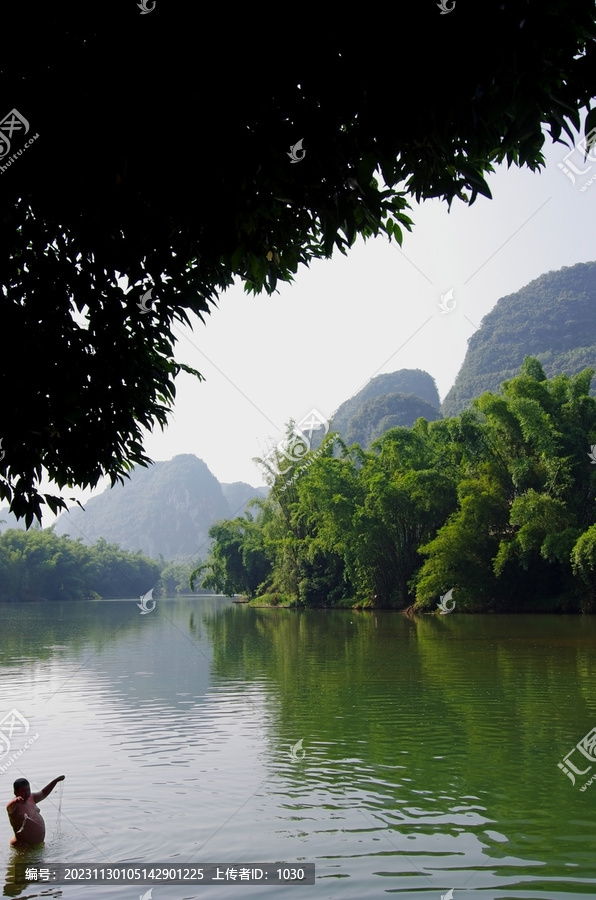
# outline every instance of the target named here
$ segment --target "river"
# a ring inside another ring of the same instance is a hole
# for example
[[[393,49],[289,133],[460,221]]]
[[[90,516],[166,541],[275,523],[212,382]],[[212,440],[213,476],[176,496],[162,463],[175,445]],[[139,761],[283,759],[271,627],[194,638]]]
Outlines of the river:
[[[67,779],[39,804],[48,830],[43,847],[18,851],[9,846],[12,831],[5,813],[0,838],[4,896],[173,900],[210,897],[319,898],[442,898],[545,898],[563,900],[596,895],[596,782],[581,790],[596,769],[588,736],[583,753],[573,748],[596,727],[596,617],[449,615],[410,618],[388,611],[299,611],[247,608],[221,596],[158,600],[153,612],[143,615],[134,601],[7,604],[1,605],[0,680],[0,780],[6,805],[16,778],[28,777],[35,792],[62,773]],[[12,883],[14,861],[51,870],[54,864],[203,866],[208,863],[315,865],[315,884],[277,886],[229,881],[213,885]],[[558,765],[570,752],[575,769],[575,785]]]

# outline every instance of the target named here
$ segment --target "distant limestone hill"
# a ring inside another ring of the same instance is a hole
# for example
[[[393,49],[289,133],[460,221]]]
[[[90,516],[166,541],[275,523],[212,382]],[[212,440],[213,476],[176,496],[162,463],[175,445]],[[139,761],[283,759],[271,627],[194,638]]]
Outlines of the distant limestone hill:
[[[358,443],[365,448],[390,428],[398,426],[411,426],[418,418],[423,417],[431,421],[441,418],[439,394],[434,380],[428,373],[421,370],[403,369],[396,372],[376,376],[359,392],[340,406],[331,420],[330,431],[337,431],[348,444]]]
[[[242,515],[249,501],[257,496],[264,497],[268,494],[268,488],[264,487],[255,487],[243,482],[235,482],[230,484],[221,483],[222,492],[229,509],[229,517],[235,518]]]
[[[573,375],[588,367],[596,367],[596,262],[579,264],[544,274],[514,294],[501,298],[492,311],[485,316],[479,329],[470,339],[465,360],[453,386],[445,398],[441,410],[447,416],[455,415],[468,406],[472,399],[487,391],[498,393],[501,382],[516,376],[525,356],[538,357],[548,378],[560,373]]]
[[[136,467],[123,485],[118,484],[86,502],[84,511],[76,507],[58,517],[53,529],[57,535],[69,534],[73,540],[82,536],[84,543],[93,543],[100,537],[132,552],[140,551],[149,557],[170,560],[194,559],[205,556],[209,542],[208,529],[215,521],[240,516],[250,498],[267,495],[266,488],[255,488],[241,482],[228,485],[221,485],[204,462],[192,454],[182,454],[166,462],[156,462],[147,468]]]

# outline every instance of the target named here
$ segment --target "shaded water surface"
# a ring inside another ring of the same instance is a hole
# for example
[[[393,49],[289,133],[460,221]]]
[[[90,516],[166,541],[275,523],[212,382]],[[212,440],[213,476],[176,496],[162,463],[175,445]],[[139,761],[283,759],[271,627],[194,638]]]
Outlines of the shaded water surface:
[[[57,775],[66,774],[61,805],[59,789],[39,805],[47,824],[46,844],[40,849],[19,852],[8,847],[12,833],[6,814],[0,833],[0,861],[5,882],[14,859],[51,867],[52,863],[181,863],[315,862],[315,886],[155,886],[151,900],[204,897],[378,898],[385,895],[436,900],[453,888],[453,898],[549,898],[559,900],[596,895],[596,783],[580,791],[588,775],[577,777],[575,787],[557,765],[596,724],[596,619],[591,617],[430,615],[414,620],[389,612],[253,610],[216,596],[158,602],[154,612],[142,616],[134,601],[1,605],[0,720],[14,707],[28,724],[29,734],[14,733],[9,752],[1,745],[0,781],[5,803],[11,798],[14,778],[27,777],[37,791]],[[4,895],[139,899],[149,886],[17,886],[6,883]],[[577,753],[570,759],[583,771],[591,762]]]

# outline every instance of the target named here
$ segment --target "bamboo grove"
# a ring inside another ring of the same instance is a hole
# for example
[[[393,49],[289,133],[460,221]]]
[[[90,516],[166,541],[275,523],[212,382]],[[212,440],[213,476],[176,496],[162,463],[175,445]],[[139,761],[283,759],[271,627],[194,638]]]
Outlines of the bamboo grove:
[[[366,449],[345,445],[337,435],[329,435],[305,466],[304,460],[280,475],[263,459],[271,489],[266,500],[256,500],[245,516],[214,524],[209,532],[214,541],[207,562],[194,572],[191,581],[227,595],[243,594],[259,603],[310,607],[351,606],[433,611],[443,593],[451,589],[458,612],[591,612],[596,606],[596,400],[589,395],[594,370],[547,379],[539,360],[527,356],[518,376],[502,384],[500,394],[485,393],[460,415],[429,422],[420,417],[412,427],[392,428]]]

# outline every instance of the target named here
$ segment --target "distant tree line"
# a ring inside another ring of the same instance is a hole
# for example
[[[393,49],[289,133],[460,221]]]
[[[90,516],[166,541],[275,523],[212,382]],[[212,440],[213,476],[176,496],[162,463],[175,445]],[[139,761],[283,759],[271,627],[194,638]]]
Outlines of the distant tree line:
[[[192,581],[226,594],[242,594],[268,602],[311,607],[351,605],[435,610],[440,596],[452,588],[457,611],[590,612],[596,605],[596,457],[590,449],[596,444],[596,401],[590,394],[593,368],[574,376],[558,375],[548,381],[538,360],[527,357],[518,376],[502,384],[500,395],[486,392],[459,416],[431,422],[421,418],[412,427],[391,428],[367,450],[329,439],[310,465],[293,478],[293,466],[268,467],[271,491],[268,499],[252,501],[255,512],[213,526],[209,535],[215,540],[207,561],[193,573]]]
[[[9,529],[0,536],[0,601],[63,600],[139,597],[153,588],[155,596],[189,592],[189,575],[197,565],[149,559],[138,552],[133,554],[101,539],[91,546],[84,545],[81,541],[55,535],[52,530],[31,530]]]

